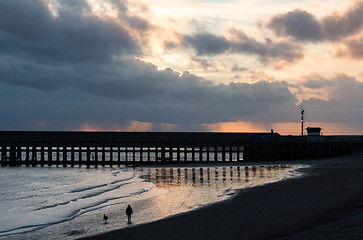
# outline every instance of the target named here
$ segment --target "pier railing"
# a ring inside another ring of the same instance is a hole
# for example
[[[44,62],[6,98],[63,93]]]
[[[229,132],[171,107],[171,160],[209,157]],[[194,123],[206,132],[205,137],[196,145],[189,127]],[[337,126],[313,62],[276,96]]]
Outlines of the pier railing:
[[[282,136],[276,133],[245,133],[165,132],[43,132],[0,132],[0,162],[2,166],[9,165],[13,166],[22,165],[61,165],[65,166],[84,165],[109,165],[132,164],[163,164],[221,162],[265,161],[312,158],[329,156],[347,153],[355,149],[363,149],[362,137],[358,136],[336,137],[323,137],[313,138],[293,136]]]

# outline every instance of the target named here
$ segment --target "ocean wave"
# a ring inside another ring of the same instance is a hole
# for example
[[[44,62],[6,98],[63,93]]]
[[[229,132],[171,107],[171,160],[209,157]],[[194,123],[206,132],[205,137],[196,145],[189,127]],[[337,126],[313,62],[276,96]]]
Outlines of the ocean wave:
[[[80,187],[80,188],[69,191],[68,193],[77,193],[86,191],[91,190],[98,188],[104,187],[108,185],[109,184],[99,184],[101,185],[90,186],[84,187]]]
[[[57,207],[66,205],[71,203],[74,202],[80,201],[91,198],[95,198],[99,197],[103,194],[120,189],[122,187],[127,185],[134,184],[134,182],[127,182],[129,183],[124,183],[105,189],[95,192],[90,193],[62,202],[44,206],[35,209],[35,211],[38,211]],[[104,202],[101,203],[103,203],[111,200],[115,200],[133,196],[139,195],[146,192],[150,190],[151,189],[146,190],[144,187],[143,190],[134,192],[127,192],[125,195],[116,197],[106,198]],[[105,186],[109,186],[107,183]]]
[[[100,184],[98,185],[94,185],[82,187],[77,188],[70,191],[67,193],[75,193],[87,191],[95,189],[100,188],[107,186],[111,184],[111,185],[126,181],[131,180],[135,178],[135,174],[133,173],[131,177],[127,177],[122,179],[116,180],[109,183]],[[118,174],[121,171],[117,171]],[[113,175],[116,176],[118,175]],[[112,174],[114,174],[113,172]]]
[[[133,201],[134,197],[139,196],[153,189],[155,185],[147,183],[137,177],[135,173],[124,169],[112,169],[108,172],[106,168],[90,171],[79,171],[79,169],[52,169],[52,175],[47,171],[43,171],[39,172],[37,168],[30,168],[20,173],[22,175],[10,174],[14,179],[7,178],[3,185],[10,187],[4,189],[5,194],[0,195],[2,214],[7,217],[0,218],[0,239],[19,234],[36,230],[59,223],[71,220],[80,215],[105,208],[106,207],[127,202]],[[46,174],[49,179],[39,176],[39,174]],[[34,191],[29,191],[34,188],[38,188]],[[9,168],[11,174],[14,170]],[[24,188],[23,182],[27,184]],[[41,183],[37,180],[41,178]]]
[[[39,225],[29,225],[16,228],[8,230],[0,231],[0,239],[2,239],[11,236],[19,234],[33,231],[38,229],[43,228],[50,225],[46,224],[41,224]]]

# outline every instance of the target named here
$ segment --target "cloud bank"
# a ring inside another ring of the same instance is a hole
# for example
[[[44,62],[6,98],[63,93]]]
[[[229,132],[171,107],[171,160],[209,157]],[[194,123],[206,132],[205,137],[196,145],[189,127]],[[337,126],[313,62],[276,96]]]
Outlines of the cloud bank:
[[[269,38],[267,38],[262,42],[248,36],[246,33],[239,29],[234,28],[228,30],[227,33],[228,37],[206,32],[199,32],[189,35],[181,35],[177,46],[187,47],[194,49],[198,56],[210,56],[226,54],[240,54],[257,56],[259,61],[265,64],[271,64],[278,68],[282,68],[290,64],[296,63],[304,58],[304,50],[302,46],[288,41],[275,41]],[[176,46],[174,43],[172,47]]]
[[[98,15],[86,1],[6,0],[0,2],[0,104],[5,114],[0,121],[3,130],[26,130],[37,129],[60,130],[77,129],[85,124],[104,126],[127,126],[132,122],[144,122],[155,123],[160,127],[175,125],[181,129],[202,130],[201,124],[228,121],[292,121],[291,110],[295,108],[296,99],[290,91],[286,82],[280,81],[259,81],[252,83],[242,83],[216,84],[188,72],[179,73],[169,68],[158,70],[157,66],[141,60],[144,53],[148,34],[156,27],[142,17],[129,12],[127,1],[103,1],[107,6],[116,11],[116,16]],[[263,61],[269,62],[273,59],[284,61],[295,61],[302,57],[301,49],[284,42],[275,43],[268,39],[262,43],[250,38],[240,30],[231,30],[233,40],[213,35],[198,34],[182,37],[185,44],[196,49],[199,55],[220,54],[227,51],[233,51],[256,55]],[[274,109],[268,120],[260,117],[267,109]],[[203,40],[207,45],[197,45]]]
[[[326,93],[325,99],[313,97],[302,102],[303,106],[309,109],[309,115],[315,117],[309,121],[343,122],[351,124],[363,121],[362,109],[363,97],[363,83],[359,81],[354,77],[343,73],[337,73],[330,77],[324,77],[316,73],[314,73],[303,77],[301,85],[308,89],[312,89],[315,91],[320,91]]]
[[[302,62],[307,66],[319,68],[305,63],[309,50],[309,45],[328,44],[336,51],[335,56],[347,58],[352,61],[363,60],[362,16],[363,2],[357,2],[349,9],[318,18],[309,12],[299,9],[272,16],[267,25],[274,35],[255,36],[244,31],[242,26],[228,27],[224,33],[203,30],[185,31],[170,24],[156,24],[153,14],[146,4],[122,0],[89,1],[49,0],[1,0],[0,5],[0,105],[3,113],[0,119],[1,130],[85,130],[89,129],[161,131],[201,131],[225,123],[253,123],[269,128],[269,124],[298,122],[298,101],[302,101],[306,111],[308,121],[323,121],[354,124],[362,124],[363,86],[357,74],[347,74],[343,72],[332,74],[323,74],[307,68],[295,73],[292,78],[281,78],[275,75],[280,70],[295,66]],[[154,48],[171,55],[175,53],[191,65],[197,66],[198,71],[180,71],[175,66],[162,69],[147,58],[154,57]],[[239,82],[215,83],[204,76],[211,72],[231,73]],[[244,59],[254,64],[245,65]]]
[[[274,16],[267,25],[277,36],[289,36],[299,41],[308,41],[312,42],[325,41],[339,41],[345,38],[356,35],[362,31],[363,23],[363,2],[357,2],[349,9],[343,12],[335,12],[320,19],[317,18],[309,12],[298,9]]]

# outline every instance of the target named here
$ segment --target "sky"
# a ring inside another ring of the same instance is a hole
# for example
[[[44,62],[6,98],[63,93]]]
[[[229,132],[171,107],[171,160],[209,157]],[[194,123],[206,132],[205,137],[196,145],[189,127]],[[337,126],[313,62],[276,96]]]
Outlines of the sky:
[[[252,0],[151,0],[145,1],[101,0],[0,0],[0,130],[103,131],[200,131],[233,132],[268,132],[272,129],[280,134],[300,135],[300,109],[302,105],[305,110],[305,127],[321,127],[324,135],[343,134],[363,134],[363,1],[345,0]]]

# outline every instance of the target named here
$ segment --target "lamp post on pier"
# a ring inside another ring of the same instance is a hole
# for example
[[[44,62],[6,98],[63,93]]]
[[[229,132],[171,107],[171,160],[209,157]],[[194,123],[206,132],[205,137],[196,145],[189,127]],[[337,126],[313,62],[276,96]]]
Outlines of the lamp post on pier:
[[[300,110],[301,116],[301,136],[305,135],[303,133],[304,126],[303,128],[304,122],[304,110],[302,105]]]

